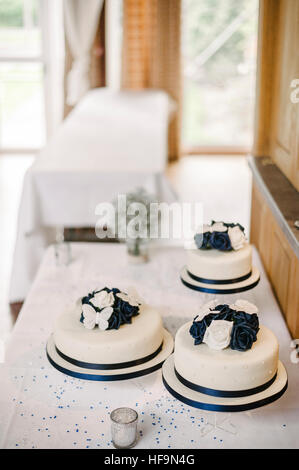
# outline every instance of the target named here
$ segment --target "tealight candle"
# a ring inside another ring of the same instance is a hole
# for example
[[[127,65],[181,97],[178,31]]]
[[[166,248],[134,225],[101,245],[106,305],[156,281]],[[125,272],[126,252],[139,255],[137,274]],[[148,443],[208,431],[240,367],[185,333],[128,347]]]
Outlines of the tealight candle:
[[[137,441],[137,427],[138,415],[136,411],[130,408],[125,407],[121,407],[116,409],[112,411],[110,415],[111,421],[111,428],[112,440],[114,447],[121,449],[130,448],[134,447]]]

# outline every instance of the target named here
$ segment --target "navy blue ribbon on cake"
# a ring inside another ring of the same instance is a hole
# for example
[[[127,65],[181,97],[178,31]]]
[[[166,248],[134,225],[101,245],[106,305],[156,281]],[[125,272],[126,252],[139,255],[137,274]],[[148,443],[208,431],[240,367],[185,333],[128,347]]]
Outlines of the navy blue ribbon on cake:
[[[273,384],[277,376],[277,373],[267,382],[264,384],[250,389],[237,391],[230,391],[218,390],[205,387],[193,383],[189,381],[180,375],[174,367],[174,369],[176,376],[181,383],[187,387],[193,390],[204,394],[213,396],[217,397],[230,398],[235,398],[248,396],[256,394],[261,392],[265,390]]]
[[[214,288],[214,289],[210,288],[206,288],[201,286],[196,286],[186,281],[181,277],[181,280],[183,284],[189,288],[197,291],[204,292],[211,294],[231,294],[240,293],[253,288],[259,283],[260,278],[259,278],[253,283],[242,287],[227,289],[218,289]]]
[[[194,280],[201,283],[221,285],[232,284],[237,283],[243,281],[247,279],[251,276],[252,272],[251,270],[249,273],[238,278],[223,280],[215,280],[199,277],[193,274],[188,270],[187,271],[188,275]]]
[[[145,356],[145,357],[130,361],[125,362],[108,364],[90,363],[77,360],[72,358],[68,356],[63,353],[55,346],[57,352],[63,359],[72,364],[79,367],[88,369],[99,370],[113,370],[134,367],[149,361],[157,356],[162,350],[163,342],[162,342],[158,349],[149,355]]]
[[[109,375],[105,375],[91,374],[83,372],[77,372],[66,368],[56,363],[51,357],[47,349],[47,356],[50,363],[59,371],[63,373],[79,379],[97,381],[113,381],[126,380],[140,377],[147,374],[151,373],[157,370],[161,367],[163,361],[148,368],[143,369],[132,372],[125,372],[121,374]]]
[[[162,379],[165,387],[175,398],[190,406],[200,409],[209,411],[224,412],[240,412],[249,410],[267,405],[273,402],[278,399],[283,395],[286,390],[288,386],[288,381],[280,391],[271,395],[253,402],[245,403],[237,405],[233,404],[221,404],[207,403],[194,400],[186,397],[182,395],[175,390],[169,385],[165,379],[164,375],[162,375]]]

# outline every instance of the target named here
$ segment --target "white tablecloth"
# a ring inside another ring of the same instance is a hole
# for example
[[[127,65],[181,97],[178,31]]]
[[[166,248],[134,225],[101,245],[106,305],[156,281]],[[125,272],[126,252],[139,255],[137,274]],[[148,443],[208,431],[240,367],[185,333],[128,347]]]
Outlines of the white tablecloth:
[[[124,245],[111,244],[72,244],[73,262],[67,267],[55,266],[53,247],[49,247],[14,329],[11,340],[7,348],[6,361],[0,368],[0,447],[11,448],[110,448],[111,444],[109,414],[112,409],[123,405],[135,408],[139,414],[139,448],[290,448],[299,447],[298,429],[299,415],[298,397],[299,379],[299,365],[291,362],[290,336],[256,252],[253,259],[261,271],[261,283],[254,289],[241,295],[260,307],[260,322],[271,328],[277,336],[280,344],[280,357],[287,369],[289,376],[289,388],[283,397],[275,403],[251,412],[226,414],[206,412],[189,407],[176,400],[163,388],[160,370],[144,377],[124,382],[90,382],[72,378],[57,371],[48,363],[45,352],[46,341],[52,331],[55,318],[74,303],[79,296],[96,286],[108,285],[123,288],[134,285],[145,300],[161,311],[165,324],[172,333],[183,323],[193,318],[199,305],[214,296],[189,290],[179,281],[179,270],[185,262],[185,253],[182,248],[170,247],[153,248],[150,262],[143,265],[128,265]],[[217,296],[219,300],[232,302],[239,295]],[[210,426],[216,416],[217,428]]]
[[[134,92],[127,91],[115,92],[104,88],[90,91],[76,107],[60,127],[58,131],[38,157],[25,176],[23,190],[19,212],[18,226],[9,297],[10,302],[14,302],[24,300],[40,263],[45,247],[55,241],[53,228],[57,226],[70,227],[94,227],[97,219],[95,209],[98,203],[111,201],[119,195],[143,186],[151,193],[156,194],[161,201],[172,202],[175,198],[169,183],[164,174],[167,158],[167,140],[170,111],[169,98],[167,94],[158,90]]]

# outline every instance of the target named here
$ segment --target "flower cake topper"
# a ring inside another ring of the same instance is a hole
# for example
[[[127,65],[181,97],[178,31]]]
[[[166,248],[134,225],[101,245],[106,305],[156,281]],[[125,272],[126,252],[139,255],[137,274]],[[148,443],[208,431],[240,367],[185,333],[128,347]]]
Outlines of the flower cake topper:
[[[203,225],[202,233],[197,233],[194,238],[196,244],[199,249],[209,249],[213,248],[222,251],[226,251],[237,250],[241,249],[244,245],[246,241],[244,233],[244,228],[239,224],[219,222],[212,221],[210,225],[206,224]]]
[[[132,317],[133,317],[139,314],[139,308],[142,302],[135,290],[129,289],[128,293],[122,292],[116,288],[110,289],[106,287],[100,290],[96,290],[90,293],[81,299],[82,311],[80,321],[86,329],[93,329],[97,326],[102,331],[114,329],[118,329],[123,324],[128,324],[132,322]]]
[[[194,318],[193,323],[189,331],[194,340],[195,345],[206,343],[212,349],[217,350],[221,350],[229,347],[234,350],[241,351],[245,351],[251,348],[253,344],[257,339],[257,334],[259,330],[258,310],[255,305],[245,300],[240,299],[233,304],[218,304],[217,299],[209,302],[202,306],[198,315]]]

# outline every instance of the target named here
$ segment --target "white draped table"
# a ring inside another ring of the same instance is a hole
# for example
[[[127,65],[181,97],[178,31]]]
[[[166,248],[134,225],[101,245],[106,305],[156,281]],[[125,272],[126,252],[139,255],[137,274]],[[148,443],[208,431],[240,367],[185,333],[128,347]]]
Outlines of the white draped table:
[[[42,258],[45,248],[55,241],[55,228],[59,226],[71,228],[94,227],[99,217],[94,211],[99,203],[112,202],[118,195],[133,191],[138,187],[143,187],[151,193],[156,195],[160,201],[173,202],[176,198],[166,176],[168,125],[171,113],[171,101],[166,93],[158,90],[124,91],[115,92],[106,88],[90,90],[64,121],[25,175],[18,220],[18,225],[9,296],[9,302],[24,301]]]
[[[160,370],[144,377],[123,382],[91,382],[73,378],[60,373],[50,365],[46,358],[45,347],[57,316],[70,306],[82,295],[97,286],[116,286],[122,289],[134,285],[142,297],[161,312],[166,327],[174,334],[180,325],[194,317],[200,304],[214,296],[191,291],[180,283],[179,270],[185,262],[184,248],[160,246],[152,247],[150,261],[143,265],[128,265],[126,256],[125,246],[111,243],[88,244],[74,243],[71,247],[73,261],[68,267],[56,266],[53,246],[49,247],[13,331],[6,353],[6,359],[0,370],[0,448],[111,448],[109,413],[116,407],[127,406],[135,408],[139,414],[139,439],[137,448],[287,448],[299,447],[298,427],[299,419],[298,391],[299,387],[299,364],[291,361],[291,339],[258,256],[254,252],[254,261],[261,271],[261,283],[254,289],[241,295],[260,307],[260,322],[271,328],[277,336],[280,344],[280,357],[286,366],[289,377],[289,388],[283,397],[271,405],[249,412],[227,414],[206,412],[189,407],[173,398],[163,387]],[[238,294],[225,296],[217,296],[220,301],[233,302]]]

